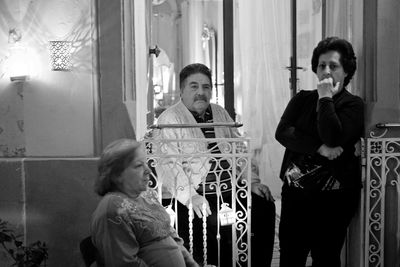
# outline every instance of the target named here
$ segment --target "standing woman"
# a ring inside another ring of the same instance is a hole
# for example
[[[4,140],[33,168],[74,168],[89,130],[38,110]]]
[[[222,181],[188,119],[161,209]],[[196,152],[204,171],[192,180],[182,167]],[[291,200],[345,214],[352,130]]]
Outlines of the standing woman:
[[[95,190],[102,198],[92,216],[91,227],[92,240],[98,252],[97,266],[118,267],[126,266],[135,267],[144,267],[148,266],[159,267],[197,267],[197,264],[183,245],[183,241],[176,233],[170,224],[170,218],[168,214],[158,201],[154,193],[147,188],[150,171],[147,164],[143,146],[134,140],[126,139],[121,139],[113,142],[105,148],[100,158],[98,168],[99,173],[95,185]]]
[[[340,267],[340,254],[345,238],[348,226],[357,209],[360,195],[361,181],[361,172],[359,159],[355,154],[355,145],[363,134],[364,110],[363,102],[360,97],[352,95],[346,88],[354,74],[356,69],[356,59],[352,46],[348,41],[334,37],[328,37],[318,43],[313,52],[312,61],[312,69],[319,81],[316,90],[308,91],[301,91],[291,99],[282,116],[275,135],[276,139],[286,148],[283,160],[280,176],[283,181],[281,219],[279,228],[280,250],[280,267],[304,267],[310,251],[313,262],[313,267]]]

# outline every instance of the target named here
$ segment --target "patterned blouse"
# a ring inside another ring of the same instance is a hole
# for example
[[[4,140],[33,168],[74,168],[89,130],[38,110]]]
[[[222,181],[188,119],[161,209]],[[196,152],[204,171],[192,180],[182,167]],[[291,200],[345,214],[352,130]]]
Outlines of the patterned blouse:
[[[135,199],[130,198],[124,194],[119,192],[115,192],[109,193],[103,197],[92,216],[91,227],[91,233],[93,242],[99,253],[100,266],[103,265],[108,267],[121,266],[135,266],[175,267],[198,266],[193,260],[188,251],[184,248],[182,239],[178,237],[175,231],[170,225],[170,218],[168,214],[158,201],[154,191],[148,190]]]

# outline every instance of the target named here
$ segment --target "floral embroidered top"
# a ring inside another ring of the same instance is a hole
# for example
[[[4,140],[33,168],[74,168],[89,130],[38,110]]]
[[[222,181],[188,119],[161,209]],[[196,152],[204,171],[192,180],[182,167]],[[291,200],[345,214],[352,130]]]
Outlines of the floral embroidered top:
[[[199,266],[194,261],[188,251],[184,248],[182,239],[177,235],[174,229],[170,225],[170,218],[168,214],[158,201],[154,191],[148,190],[135,199],[133,199],[120,192],[114,192],[106,194],[99,203],[97,208],[92,215],[91,226],[91,232],[92,240],[99,253],[100,266],[103,265],[108,267],[127,266],[133,267],[140,266],[171,267]]]

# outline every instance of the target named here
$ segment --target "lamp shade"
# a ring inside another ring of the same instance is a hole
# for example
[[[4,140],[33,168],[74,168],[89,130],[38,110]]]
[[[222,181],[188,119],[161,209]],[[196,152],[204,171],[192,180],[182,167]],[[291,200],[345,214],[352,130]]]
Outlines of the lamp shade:
[[[10,78],[11,81],[20,80],[25,80],[31,75],[32,69],[32,64],[31,59],[29,56],[29,52],[27,48],[19,43],[14,43],[9,49],[10,53],[7,64],[7,67]]]
[[[49,41],[50,50],[51,68],[54,71],[70,71],[71,67],[71,54],[72,42],[70,41]]]

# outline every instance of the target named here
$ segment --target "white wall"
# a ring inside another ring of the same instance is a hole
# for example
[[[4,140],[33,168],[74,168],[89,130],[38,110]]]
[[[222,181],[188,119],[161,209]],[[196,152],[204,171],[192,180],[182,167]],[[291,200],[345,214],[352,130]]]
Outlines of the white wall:
[[[93,48],[94,33],[95,33],[92,1],[88,0],[74,1],[48,0],[35,0],[31,1],[16,0],[12,1],[0,1],[0,62],[1,66],[0,83],[0,95],[7,88],[21,86],[10,82],[7,61],[9,53],[8,33],[10,29],[17,28],[22,34],[21,43],[31,51],[33,68],[30,80],[24,83],[22,91],[23,99],[22,111],[15,111],[23,113],[24,137],[26,156],[89,156],[93,154],[93,93],[96,87],[94,83],[96,65],[93,65],[95,54]],[[50,40],[72,41],[72,68],[70,72],[51,71],[49,63],[50,58],[48,44]],[[1,117],[0,126],[13,120],[13,114]],[[12,141],[7,138],[0,139],[2,145],[6,146]],[[25,63],[29,61],[29,57]]]

